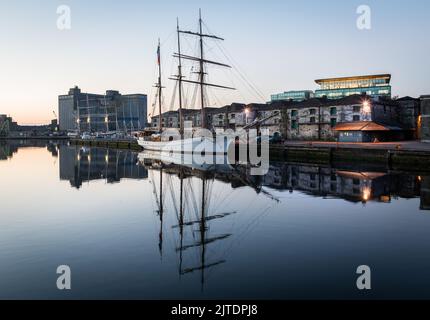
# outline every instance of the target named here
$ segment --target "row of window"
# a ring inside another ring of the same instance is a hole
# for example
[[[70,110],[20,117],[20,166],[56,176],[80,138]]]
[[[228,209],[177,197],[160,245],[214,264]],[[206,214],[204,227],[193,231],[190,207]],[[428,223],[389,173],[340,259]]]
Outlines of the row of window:
[[[292,120],[291,123],[291,129],[298,129],[299,122],[297,121],[299,120]],[[331,128],[334,128],[337,124],[337,118],[331,118],[330,120],[330,124]],[[361,120],[359,115],[354,115],[353,117],[353,121],[356,122]],[[316,122],[316,117],[310,117],[310,124],[315,124]]]
[[[358,113],[362,111],[362,107],[358,105],[354,106],[353,107],[353,112]],[[335,107],[331,107],[330,110],[330,115],[335,116],[333,115],[337,115],[337,108]],[[291,110],[291,117],[297,117],[298,115],[298,110]],[[310,109],[310,115],[316,115],[317,111],[317,109]]]

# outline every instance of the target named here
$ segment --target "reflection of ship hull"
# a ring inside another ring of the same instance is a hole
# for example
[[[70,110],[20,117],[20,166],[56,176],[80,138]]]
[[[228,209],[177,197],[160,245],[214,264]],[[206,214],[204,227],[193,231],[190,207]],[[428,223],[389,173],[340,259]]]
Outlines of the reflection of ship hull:
[[[139,162],[144,163],[148,160],[156,161],[160,161],[166,164],[171,164],[189,168],[190,169],[204,171],[215,171],[220,173],[231,172],[235,171],[233,167],[229,163],[226,155],[220,154],[212,154],[201,156],[208,162],[202,162],[198,161],[199,155],[191,153],[184,153],[184,154],[173,152],[163,152],[151,150],[145,150],[138,155]]]
[[[216,154],[227,154],[229,147],[231,143],[231,139],[221,139],[221,141],[214,139],[203,137],[198,137],[196,138],[191,138],[179,140],[169,141],[149,141],[139,138],[138,143],[144,150],[159,151],[165,152],[182,153],[193,153]]]

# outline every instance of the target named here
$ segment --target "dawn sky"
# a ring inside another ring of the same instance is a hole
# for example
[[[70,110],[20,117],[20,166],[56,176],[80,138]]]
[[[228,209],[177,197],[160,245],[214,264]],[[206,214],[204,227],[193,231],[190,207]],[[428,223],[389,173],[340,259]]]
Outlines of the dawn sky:
[[[195,30],[197,25],[198,9],[202,8],[204,20],[210,31],[227,39],[221,44],[247,77],[263,94],[263,99],[246,87],[234,71],[214,70],[213,82],[234,86],[240,90],[229,93],[217,91],[211,103],[216,104],[235,102],[261,102],[269,99],[271,93],[300,89],[316,89],[315,78],[380,73],[392,73],[393,94],[417,96],[430,93],[428,76],[430,72],[430,43],[428,39],[430,28],[430,2],[422,0],[393,1],[379,0],[344,0],[340,1],[280,0],[155,1],[137,0],[112,1],[108,0],[12,1],[0,0],[0,40],[2,44],[0,55],[0,114],[8,114],[21,123],[48,123],[57,109],[58,95],[67,93],[68,89],[77,85],[85,92],[103,93],[107,88],[126,93],[147,93],[149,97],[148,113],[151,107],[156,61],[156,48],[158,36],[163,40],[164,83],[168,88],[165,99],[168,110],[173,83],[166,79],[174,72],[174,62],[170,57],[175,50],[176,17],[179,17],[182,29]],[[359,30],[356,25],[358,5],[367,4],[372,10],[372,30]],[[62,31],[57,28],[58,5],[68,5],[71,9],[71,29]],[[208,55],[228,63],[214,42],[208,42]],[[184,39],[184,52],[193,53],[193,38]]]

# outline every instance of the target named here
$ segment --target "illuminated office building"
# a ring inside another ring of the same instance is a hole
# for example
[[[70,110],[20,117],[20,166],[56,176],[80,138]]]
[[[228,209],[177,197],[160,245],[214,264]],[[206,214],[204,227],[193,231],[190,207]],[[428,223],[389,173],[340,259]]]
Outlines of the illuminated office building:
[[[357,95],[365,94],[372,97],[391,97],[391,87],[390,83],[391,79],[391,74],[384,74],[380,75],[373,75],[359,76],[336,78],[320,79],[314,81],[321,87],[315,91],[315,97],[326,97],[329,99],[337,99],[352,95]]]

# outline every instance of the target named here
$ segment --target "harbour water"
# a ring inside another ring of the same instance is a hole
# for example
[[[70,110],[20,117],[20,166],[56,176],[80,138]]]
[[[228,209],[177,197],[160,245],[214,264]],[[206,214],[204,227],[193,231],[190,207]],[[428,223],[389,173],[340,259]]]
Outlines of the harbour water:
[[[245,166],[206,172],[178,166],[163,164],[153,159],[139,162],[139,154],[132,151],[70,146],[63,142],[36,142],[15,141],[0,143],[0,299],[240,299],[319,299],[430,298],[430,177],[420,172],[390,172],[384,168],[340,165],[332,167],[272,161],[268,175],[261,177],[251,176]],[[372,270],[372,290],[358,291],[356,267],[367,264]],[[57,268],[60,264],[70,266],[72,274],[72,290],[57,290]]]

